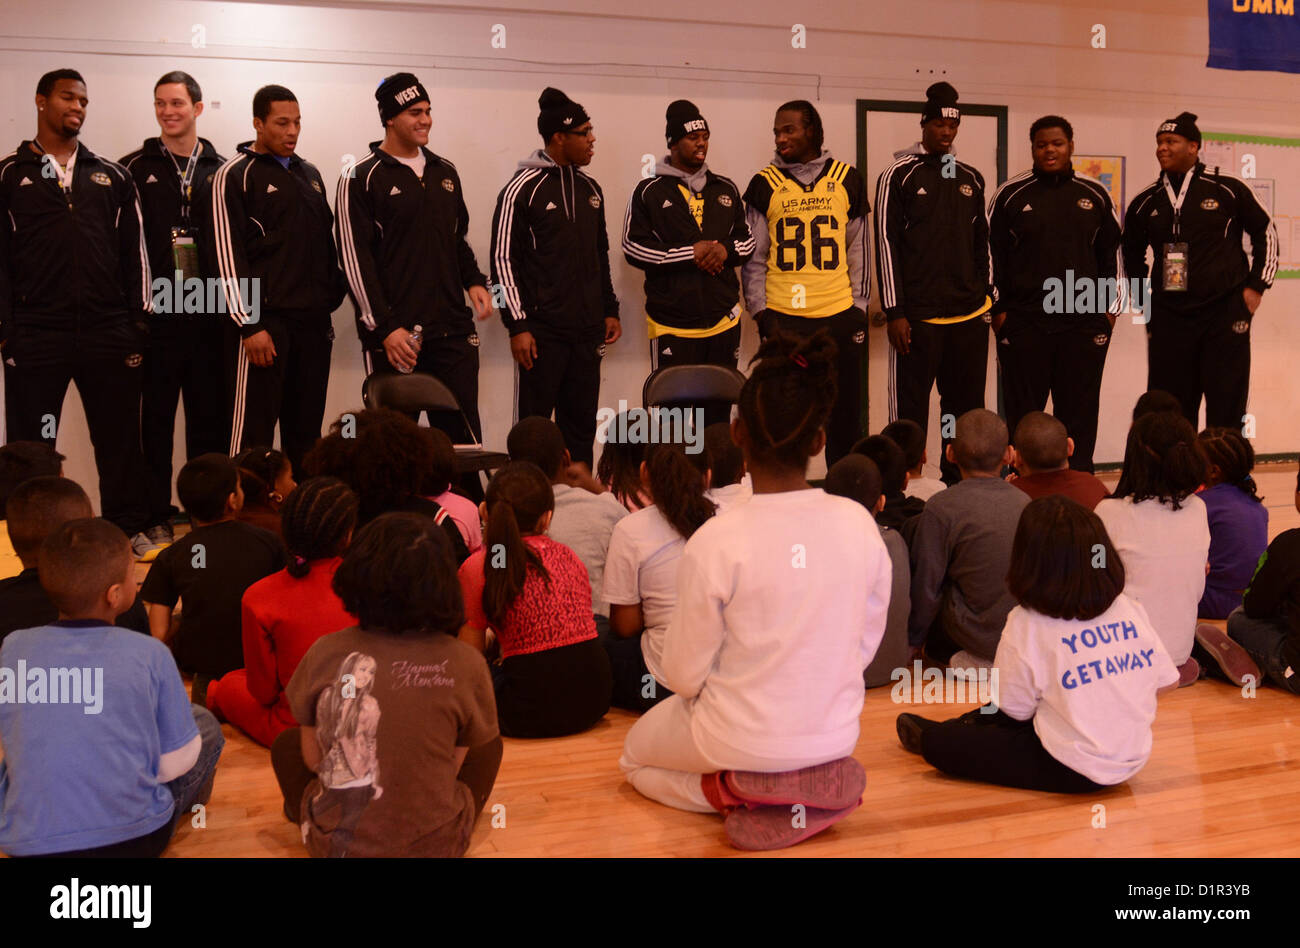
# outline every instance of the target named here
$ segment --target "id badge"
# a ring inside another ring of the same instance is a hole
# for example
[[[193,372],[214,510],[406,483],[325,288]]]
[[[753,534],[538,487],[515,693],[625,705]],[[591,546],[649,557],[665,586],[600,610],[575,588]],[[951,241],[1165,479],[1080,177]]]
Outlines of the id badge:
[[[193,236],[188,232],[180,228],[173,228],[171,240],[173,260],[176,270],[180,272],[183,280],[199,277],[199,263],[196,243]]]
[[[1188,290],[1188,274],[1187,243],[1165,243],[1163,258],[1163,289],[1168,292],[1182,292]]]

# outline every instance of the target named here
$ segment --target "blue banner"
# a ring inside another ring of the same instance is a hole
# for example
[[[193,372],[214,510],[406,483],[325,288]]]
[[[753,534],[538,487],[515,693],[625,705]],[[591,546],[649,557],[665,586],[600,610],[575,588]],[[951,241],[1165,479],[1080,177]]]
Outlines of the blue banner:
[[[1300,73],[1300,17],[1296,13],[1297,0],[1208,0],[1209,16],[1209,47],[1207,66],[1220,69],[1274,71]]]

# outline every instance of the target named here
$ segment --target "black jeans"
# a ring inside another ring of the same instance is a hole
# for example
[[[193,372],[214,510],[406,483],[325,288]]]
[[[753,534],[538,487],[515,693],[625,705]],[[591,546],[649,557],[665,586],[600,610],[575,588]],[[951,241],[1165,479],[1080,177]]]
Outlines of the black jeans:
[[[936,325],[918,320],[910,320],[911,340],[908,355],[901,355],[891,346],[889,351],[890,403],[889,420],[910,419],[927,432],[931,389],[938,383],[941,417],[951,416],[953,420],[969,410],[985,407],[989,325],[981,315],[958,323]],[[944,482],[951,485],[961,479],[957,467],[946,459],[946,446],[952,441],[952,437],[943,437],[940,465]],[[945,433],[951,429],[941,426]]]
[[[1221,426],[1241,429],[1247,404],[1250,372],[1250,329],[1253,318],[1238,287],[1217,304],[1186,314],[1164,308],[1153,301],[1148,332],[1148,388],[1168,391],[1179,399],[1185,416],[1199,430],[1199,407],[1204,395],[1207,427]]]
[[[1002,368],[1002,385],[1007,425],[1012,436],[1021,419],[1030,412],[1044,410],[1050,392],[1054,415],[1064,424],[1076,447],[1068,462],[1071,469],[1092,473],[1098,426],[1100,392],[1105,361],[1111,334],[1105,318],[1078,317],[1093,325],[1050,332],[1031,316],[1021,313],[1010,313],[997,337],[996,349]]]
[[[178,402],[183,398],[185,417],[186,460],[211,452],[226,454],[228,450],[230,422],[222,351],[226,330],[218,314],[196,318],[173,316],[156,318],[144,364],[141,422],[144,456],[149,469],[150,525],[165,523],[170,519],[173,481],[173,445]]]
[[[258,367],[251,364],[236,327],[231,323],[226,332],[229,388],[233,404],[229,451],[233,455],[246,448],[262,445],[272,446],[277,422],[280,428],[281,447],[298,477],[302,477],[302,459],[321,436],[329,378],[333,333],[330,313],[324,311],[308,313],[262,313],[261,328],[269,332],[277,353],[270,367]]]
[[[1003,786],[1060,793],[1088,793],[1106,788],[1059,762],[1044,749],[1033,727],[1033,720],[1017,721],[999,710],[987,715],[977,709],[957,718],[927,727],[921,735],[921,748],[924,759],[939,770],[949,775]]]
[[[7,435],[9,440],[45,441],[53,447],[68,385],[75,384],[82,400],[98,473],[102,515],[130,536],[151,526],[149,511],[148,476],[141,445],[140,413],[143,358],[141,354],[101,356],[77,348],[73,338],[56,364],[5,364]],[[13,344],[6,346],[6,357]]]
[[[641,637],[620,638],[612,634],[602,642],[609,658],[613,682],[612,706],[643,713],[674,693],[653,678],[647,668],[641,648]]]
[[[592,466],[600,387],[600,367],[606,349],[602,335],[570,339],[534,334],[538,354],[531,369],[526,370],[516,364],[516,421],[531,416],[554,417],[573,460]]]

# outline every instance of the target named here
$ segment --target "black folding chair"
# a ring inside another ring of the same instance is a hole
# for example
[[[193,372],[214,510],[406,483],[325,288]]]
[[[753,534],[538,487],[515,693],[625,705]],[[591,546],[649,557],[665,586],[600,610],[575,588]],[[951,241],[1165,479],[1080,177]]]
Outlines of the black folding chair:
[[[453,413],[459,416],[472,444],[455,446],[457,474],[470,474],[485,471],[489,473],[504,466],[510,459],[504,452],[486,450],[477,439],[462,409],[454,395],[439,379],[426,373],[413,372],[408,374],[379,373],[368,376],[363,384],[362,397],[366,408],[388,408],[418,417],[420,411],[428,412],[432,425],[434,413]]]

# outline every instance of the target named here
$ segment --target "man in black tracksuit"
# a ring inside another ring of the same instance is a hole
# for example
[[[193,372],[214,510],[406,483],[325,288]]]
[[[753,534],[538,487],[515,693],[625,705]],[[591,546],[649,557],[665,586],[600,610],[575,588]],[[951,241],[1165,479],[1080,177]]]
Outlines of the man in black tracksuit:
[[[253,98],[256,141],[239,144],[237,156],[221,166],[213,182],[213,247],[232,323],[227,330],[227,370],[232,393],[231,455],[249,446],[271,445],[278,420],[283,451],[298,473],[303,457],[321,435],[333,337],[331,314],[346,294],[346,283],[338,266],[332,233],[332,217],[319,171],[295,153],[301,119],[296,98],[283,86],[266,86]]]
[[[600,364],[606,348],[622,335],[610,273],[603,193],[595,181],[580,169],[591,161],[595,138],[586,110],[555,88],[547,88],[539,98],[538,130],[547,146],[524,159],[498,198],[492,229],[491,266],[493,286],[511,342],[511,353],[517,363],[516,418],[554,415],[574,462],[592,463],[600,382]]]
[[[668,105],[666,134],[670,153],[634,188],[625,219],[622,246],[627,262],[645,271],[647,321],[652,370],[672,365],[711,364],[736,367],[740,340],[740,293],[735,268],[749,259],[755,246],[739,191],[732,181],[711,171],[705,163],[710,135],[707,123],[692,102],[681,99]]]
[[[38,129],[33,140],[20,142],[16,152],[0,161],[0,357],[4,361],[7,439],[47,442],[53,447],[67,386],[74,382],[83,402],[99,475],[102,514],[130,536],[137,556],[156,547],[142,532],[149,526],[145,468],[140,446],[140,378],[151,302],[150,277],[136,189],[125,167],[94,154],[78,142],[88,102],[84,81],[76,71],[65,69],[43,75],[37,87]]]
[[[1193,114],[1185,112],[1161,125],[1157,132],[1157,158],[1163,170],[1159,179],[1135,196],[1126,213],[1123,239],[1125,268],[1132,278],[1147,277],[1146,248],[1152,248],[1150,321],[1148,325],[1148,389],[1164,389],[1179,399],[1186,417],[1197,427],[1202,394],[1205,400],[1207,426],[1242,427],[1247,405],[1250,365],[1249,329],[1263,292],[1271,286],[1278,263],[1278,241],[1271,218],[1245,182],[1216,168],[1212,172],[1197,160],[1202,139]],[[1242,248],[1243,232],[1250,237],[1252,250],[1249,262]]]
[[[159,544],[172,542],[172,466],[175,422],[179,398],[184,397],[187,460],[209,452],[225,452],[230,440],[224,400],[225,374],[220,354],[224,330],[223,315],[206,311],[207,292],[187,297],[201,303],[195,309],[186,304],[188,282],[214,276],[201,265],[203,248],[210,236],[205,223],[210,219],[211,183],[224,160],[209,141],[197,137],[195,121],[204,109],[199,86],[192,77],[182,71],[165,74],[154,87],[154,106],[161,133],[121,160],[134,180],[140,198],[151,271],[157,288],[144,370],[141,415],[142,443],[150,478],[150,539]]]
[[[957,416],[984,405],[990,311],[997,294],[991,282],[983,175],[949,153],[961,122],[957,91],[945,81],[928,87],[920,143],[895,155],[897,160],[879,176],[876,209],[876,248],[882,306],[888,319],[890,421],[906,417],[928,430],[930,390],[938,382],[941,415],[953,422],[942,426],[944,447],[951,441]],[[955,483],[960,474],[942,450],[941,468],[945,482]]]
[[[1092,473],[1102,375],[1112,328],[1124,302],[1120,225],[1109,194],[1100,182],[1076,173],[1070,164],[1073,151],[1072,126],[1061,116],[1043,116],[1031,126],[1033,169],[1010,179],[995,192],[990,209],[990,246],[998,304],[992,323],[1001,367],[1006,421],[1011,432],[1028,412],[1044,410],[1050,391],[1055,416],[1064,424],[1075,445],[1069,461],[1071,469]]]
[[[385,79],[375,93],[386,138],[369,146],[370,153],[338,180],[336,232],[341,264],[349,282],[368,374],[419,371],[438,377],[453,392],[473,430],[466,432],[460,419],[432,419],[457,443],[482,440],[478,408],[479,338],[464,299],[467,291],[481,320],[491,314],[491,296],[467,240],[468,214],[456,168],[426,147],[432,122],[429,95],[413,74],[399,73]],[[412,332],[419,325],[422,341],[413,345]]]

